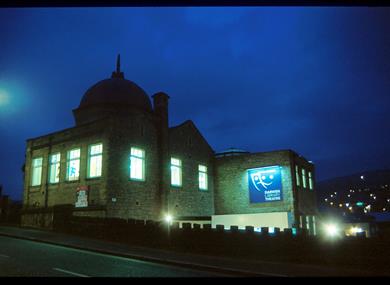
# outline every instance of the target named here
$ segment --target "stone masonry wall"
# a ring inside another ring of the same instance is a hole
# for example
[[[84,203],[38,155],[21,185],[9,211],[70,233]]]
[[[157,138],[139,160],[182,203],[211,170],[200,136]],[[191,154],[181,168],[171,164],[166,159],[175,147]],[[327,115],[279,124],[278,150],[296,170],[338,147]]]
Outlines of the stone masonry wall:
[[[105,122],[101,121],[93,124],[84,125],[34,139],[28,140],[25,167],[24,196],[24,208],[39,207],[44,207],[46,198],[48,207],[61,204],[74,204],[76,199],[76,188],[81,185],[90,185],[89,198],[89,205],[105,205],[105,196],[107,165],[108,154],[107,147],[108,145],[106,136],[104,132],[105,126]],[[87,165],[88,145],[99,142],[103,143],[103,163],[102,176],[98,178],[87,178]],[[67,150],[81,147],[80,160],[80,177],[78,181],[65,181],[66,174]],[[53,184],[48,184],[49,166],[49,155],[57,152],[61,152],[60,167],[60,174],[59,183]],[[43,156],[42,178],[40,186],[31,186],[31,168],[32,158]]]
[[[160,209],[158,172],[157,131],[153,114],[134,111],[126,117],[112,117],[109,122],[109,147],[111,151],[108,163],[108,197],[107,202],[108,216],[111,217],[151,220],[160,218]],[[145,181],[130,180],[130,151],[131,147],[136,147],[144,150],[145,154]]]
[[[182,187],[170,186],[169,199],[169,211],[174,217],[205,216],[210,216],[214,214],[214,152],[199,132],[191,121],[187,121],[181,125],[170,129],[170,151],[171,157],[175,157],[182,160]],[[207,166],[208,176],[208,190],[203,191],[199,189],[198,168],[199,164]]]
[[[294,212],[293,198],[293,187],[291,171],[291,163],[289,151],[276,151],[272,152],[246,154],[235,156],[220,157],[216,158],[215,177],[215,210],[216,214],[243,214],[273,212]],[[282,182],[283,200],[279,201],[260,203],[250,203],[249,196],[247,169],[271,166],[278,165],[282,167]]]
[[[296,183],[296,177],[294,177],[294,184],[296,189],[298,205],[297,204],[298,210],[299,215],[316,215],[318,214],[316,198],[315,175],[315,169],[313,164],[308,162],[307,160],[300,156],[295,153],[293,157],[294,161],[294,164],[298,166],[298,172],[300,179],[299,187]],[[302,168],[306,169],[306,188],[303,187],[302,178]],[[313,189],[309,189],[309,179],[308,174],[309,170],[312,173]],[[295,172],[295,166],[294,168],[294,174]]]

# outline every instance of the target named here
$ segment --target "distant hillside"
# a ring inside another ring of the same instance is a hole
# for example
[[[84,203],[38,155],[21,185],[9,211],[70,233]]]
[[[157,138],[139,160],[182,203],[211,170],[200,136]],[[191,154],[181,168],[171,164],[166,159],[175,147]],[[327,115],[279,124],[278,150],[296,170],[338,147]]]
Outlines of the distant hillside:
[[[385,170],[380,170],[361,172],[347,176],[339,177],[334,178],[317,182],[316,186],[317,192],[320,195],[336,191],[348,192],[351,189],[377,188],[379,188],[382,186],[390,184],[390,169]]]
[[[362,206],[359,208],[367,213],[372,212],[390,212],[390,169],[382,170],[368,171],[321,181],[316,183],[318,205],[320,210],[325,209],[336,209],[342,212],[356,212],[356,203]]]

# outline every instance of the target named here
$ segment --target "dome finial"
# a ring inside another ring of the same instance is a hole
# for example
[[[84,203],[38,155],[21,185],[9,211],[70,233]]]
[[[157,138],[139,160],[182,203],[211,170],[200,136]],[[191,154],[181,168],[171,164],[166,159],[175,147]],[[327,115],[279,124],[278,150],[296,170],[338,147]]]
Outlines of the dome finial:
[[[118,54],[117,57],[116,67],[116,71],[113,72],[111,77],[114,78],[122,78],[123,80],[124,76],[123,72],[120,71],[120,54]]]

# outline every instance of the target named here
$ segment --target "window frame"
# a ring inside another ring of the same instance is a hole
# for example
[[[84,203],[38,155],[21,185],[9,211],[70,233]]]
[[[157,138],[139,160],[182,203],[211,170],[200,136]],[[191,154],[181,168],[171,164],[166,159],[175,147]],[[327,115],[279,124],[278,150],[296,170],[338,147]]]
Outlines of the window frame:
[[[49,159],[48,176],[48,182],[51,186],[52,185],[60,183],[61,164],[61,152],[54,152],[56,153],[52,153],[49,155]],[[51,180],[52,170],[52,166],[54,166],[56,171],[56,166],[58,163],[58,170],[59,168],[58,175],[58,181],[52,182]],[[58,161],[54,163],[52,161],[52,157],[56,155],[59,155]]]
[[[145,150],[139,147],[135,146],[130,148],[129,165],[129,179],[133,181],[146,181],[145,165],[146,163],[146,154]],[[141,169],[142,178],[138,178],[132,177],[132,170],[131,166],[132,162],[132,158],[134,158],[141,161],[142,165],[142,171]],[[132,149],[143,152],[141,157],[132,153]]]
[[[39,156],[32,158],[31,165],[31,177],[30,186],[33,187],[37,187],[42,185],[43,166],[43,156]],[[39,183],[37,184],[33,184],[34,180],[34,174],[37,168],[40,168]],[[39,166],[34,165],[34,162],[39,159],[41,161]]]
[[[304,168],[302,166],[302,186],[305,190],[307,188],[306,177],[306,172]]]
[[[208,191],[208,169],[206,165],[199,164],[198,167],[198,178],[199,190],[202,191]],[[205,188],[202,188],[201,185],[201,174],[204,174],[205,176]],[[206,170],[202,170],[199,168],[204,167],[205,169]]]
[[[102,177],[103,167],[103,151],[104,153],[103,147],[103,143],[101,142],[97,142],[99,143],[96,143],[88,145],[88,149],[87,164],[87,179],[97,179],[101,177]],[[91,176],[90,173],[91,168],[90,167],[91,163],[91,159],[94,157],[99,157],[99,155],[101,160],[100,165],[101,163],[100,175],[96,176]],[[91,154],[91,150],[93,146],[99,146],[97,145],[101,145],[101,152],[96,154]]]
[[[66,175],[65,180],[68,182],[72,182],[79,181],[80,179],[80,175],[81,157],[81,147],[77,147],[79,148],[74,148],[67,151],[67,156],[66,171]],[[75,161],[73,160],[78,160],[78,174],[77,179],[70,179],[69,173],[70,163],[71,161]],[[76,158],[71,159],[70,156],[71,152],[77,150],[79,150],[79,156]]]
[[[296,186],[300,186],[299,187],[301,186],[300,180],[299,167],[298,165],[295,165],[295,172],[296,176],[295,174],[296,182]]]
[[[309,186],[309,189],[312,190],[314,189],[313,179],[312,176],[312,172],[310,171],[308,171]]]
[[[171,157],[170,163],[170,167],[171,185],[172,187],[176,187],[178,188],[182,187],[183,182],[182,175],[182,160],[175,157]],[[179,182],[178,184],[174,184],[173,181],[173,168],[178,169],[179,175]],[[179,163],[179,165],[173,164],[172,160],[177,160]]]
[[[310,215],[306,215],[305,218],[305,227],[308,231],[310,235],[311,233],[311,226],[310,228],[311,220]]]
[[[313,234],[313,235],[317,235],[316,220],[316,216],[314,215],[313,214],[312,219]]]

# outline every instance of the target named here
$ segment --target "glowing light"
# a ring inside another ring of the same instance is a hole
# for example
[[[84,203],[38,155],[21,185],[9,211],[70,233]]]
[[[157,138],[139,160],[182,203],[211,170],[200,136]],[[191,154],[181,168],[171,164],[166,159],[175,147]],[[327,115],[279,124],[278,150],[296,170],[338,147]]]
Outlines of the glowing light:
[[[165,220],[167,223],[171,223],[173,219],[174,218],[170,215],[168,214],[165,216]]]
[[[356,205],[359,206],[363,206],[363,202],[357,202]]]
[[[32,102],[29,102],[31,98],[34,98],[33,90],[34,88],[25,91],[23,86],[26,86],[25,82],[17,82],[10,79],[6,82],[0,79],[0,121],[4,115],[9,119],[8,116],[12,116],[17,114],[24,115],[24,111],[27,111],[26,107]],[[32,109],[28,109],[29,114]]]
[[[7,105],[9,102],[9,97],[8,93],[4,90],[1,90],[0,88],[0,107],[3,106]]]
[[[295,235],[297,234],[297,229],[296,228],[292,228],[292,234]]]
[[[329,223],[331,224],[327,224],[323,227],[325,227],[325,231],[328,236],[332,238],[337,237],[339,235],[340,231],[339,227],[335,224],[333,223]]]
[[[359,177],[361,178],[359,179],[364,180],[364,176],[363,175]]]
[[[358,227],[352,227],[350,230],[351,233],[354,234],[363,232],[363,229]]]

